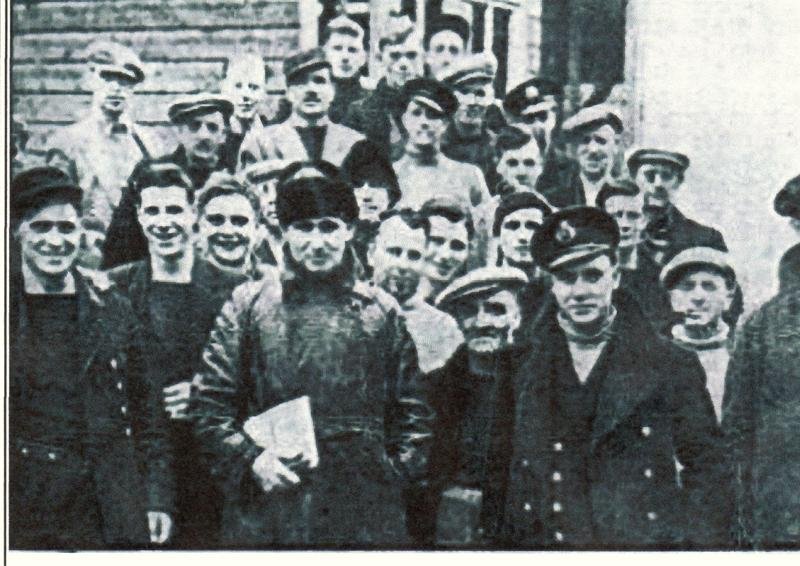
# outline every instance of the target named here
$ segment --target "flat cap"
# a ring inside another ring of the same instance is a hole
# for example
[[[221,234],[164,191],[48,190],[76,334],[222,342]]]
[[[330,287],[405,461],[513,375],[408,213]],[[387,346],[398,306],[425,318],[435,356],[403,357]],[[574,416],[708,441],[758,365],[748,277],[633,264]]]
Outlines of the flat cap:
[[[484,82],[488,83],[493,81],[495,77],[497,69],[497,63],[496,58],[487,53],[479,53],[464,56],[457,62],[444,68],[437,77],[442,83],[451,88],[456,88],[461,85],[474,82]]]
[[[360,24],[354,20],[343,14],[334,18],[327,23],[325,27],[325,33],[339,32],[343,32],[357,38],[362,39],[365,33],[364,30]]]
[[[595,207],[581,206],[574,206],[561,209],[548,217],[540,229],[536,231],[532,240],[532,256],[536,264],[550,271],[558,269],[572,263],[589,260],[607,252],[614,252],[619,244],[619,230],[614,220],[608,213]]]
[[[168,115],[171,122],[178,124],[185,122],[191,116],[207,114],[213,112],[219,112],[228,120],[233,112],[233,103],[226,97],[218,94],[206,93],[197,93],[195,94],[181,96],[172,103],[168,110]]]
[[[774,208],[777,213],[782,216],[800,219],[800,174],[787,182],[781,190],[777,194],[774,200]]]
[[[440,82],[429,78],[418,78],[407,82],[403,88],[401,98],[404,110],[412,100],[433,110],[442,116],[450,117],[455,112],[458,106],[457,100],[451,90],[446,86]]]
[[[31,209],[49,201],[58,202],[68,202],[79,208],[82,200],[82,190],[67,173],[56,167],[46,166],[32,168],[19,173],[11,182],[10,198],[11,218],[20,219]]]
[[[554,81],[544,77],[536,77],[523,82],[518,85],[507,93],[503,103],[503,107],[505,111],[514,116],[519,116],[526,110],[556,97],[562,96],[563,92],[562,87]]]
[[[320,48],[312,48],[295,54],[285,59],[283,63],[283,73],[288,83],[305,73],[321,68],[330,68],[331,66],[325,55],[324,51]]]
[[[628,170],[632,172],[645,163],[663,163],[671,165],[683,172],[689,167],[690,161],[688,157],[682,153],[652,148],[641,148],[632,152],[627,159]]]
[[[143,65],[137,55],[129,48],[121,44],[109,41],[101,40],[93,42],[86,48],[85,57],[91,66],[103,74],[119,75],[127,78],[134,83],[141,83],[145,77]]]
[[[484,293],[490,291],[505,289],[517,289],[524,286],[529,282],[525,272],[516,268],[504,266],[489,266],[473,270],[451,282],[448,286],[439,293],[435,300],[435,306],[447,310],[460,300],[466,297]]]
[[[624,130],[622,119],[616,109],[606,104],[599,104],[583,108],[565,121],[562,126],[562,131],[569,134],[574,134],[606,124],[610,125],[618,134]]]
[[[428,42],[437,33],[444,31],[453,31],[462,39],[465,45],[469,42],[470,30],[469,25],[465,19],[459,16],[452,14],[443,14],[431,20],[428,24],[426,37]]]
[[[288,160],[274,159],[255,162],[243,170],[242,175],[247,182],[252,183],[261,183],[274,178],[278,178],[285,169],[292,163]]]
[[[618,196],[635,197],[639,195],[641,191],[637,185],[631,180],[623,178],[618,178],[603,183],[601,188],[596,197],[596,206],[604,209],[606,201],[612,197]]]
[[[668,290],[674,286],[687,269],[695,267],[707,267],[719,272],[731,281],[735,281],[735,272],[727,253],[708,247],[694,247],[683,250],[676,255],[662,268],[659,279],[662,286]]]

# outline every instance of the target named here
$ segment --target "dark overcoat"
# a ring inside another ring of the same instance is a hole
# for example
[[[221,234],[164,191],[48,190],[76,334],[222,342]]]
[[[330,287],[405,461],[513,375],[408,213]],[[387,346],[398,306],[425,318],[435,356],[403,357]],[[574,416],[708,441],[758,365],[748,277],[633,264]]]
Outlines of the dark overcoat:
[[[99,510],[103,544],[111,546],[144,546],[149,544],[147,511],[173,512],[174,487],[171,472],[171,455],[165,432],[159,396],[150,391],[143,376],[148,371],[142,357],[143,335],[129,304],[100,274],[84,274],[76,270],[75,276],[78,301],[79,351],[74,354],[81,360],[82,375],[75,377],[86,385],[84,408],[85,432],[79,454],[71,454],[60,446],[44,446],[37,437],[37,431],[27,424],[33,390],[26,360],[37,354],[26,347],[28,324],[21,277],[12,286],[10,392],[10,435],[11,515],[31,512],[30,506],[46,506],[57,510],[61,499],[67,502],[74,476],[60,475],[57,470],[62,466],[68,469],[61,456],[73,462],[77,459],[90,477]],[[43,492],[37,484],[44,476],[50,484]],[[55,472],[46,472],[43,466],[52,466]]]
[[[725,433],[732,464],[737,478],[737,539],[743,545],[759,548],[800,547],[800,424],[800,289],[794,286],[767,303],[749,319],[740,332],[726,378],[722,426]]]
[[[556,372],[573,371],[567,341],[557,322],[555,304],[551,303],[540,316],[522,361],[506,357],[505,371],[514,371],[516,400],[512,456],[502,544],[517,547],[611,547],[638,548],[726,545],[731,501],[721,439],[712,404],[705,389],[703,371],[696,358],[657,337],[636,306],[618,297],[612,336],[592,371],[601,371],[599,388],[596,409],[591,425],[586,483],[581,485],[562,467],[574,454],[573,438],[561,437],[553,427]],[[684,467],[680,486],[676,474],[676,458]],[[585,485],[586,498],[577,497]]]

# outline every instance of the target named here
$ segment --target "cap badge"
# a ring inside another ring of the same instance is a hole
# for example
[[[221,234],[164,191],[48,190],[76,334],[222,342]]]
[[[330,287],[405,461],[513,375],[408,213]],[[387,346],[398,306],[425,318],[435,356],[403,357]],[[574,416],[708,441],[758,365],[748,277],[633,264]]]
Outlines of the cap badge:
[[[559,224],[554,236],[557,241],[562,244],[566,244],[574,239],[576,235],[576,230],[566,219]]]
[[[525,89],[525,95],[526,99],[533,99],[538,98],[539,94],[539,89],[535,86],[530,86]]]

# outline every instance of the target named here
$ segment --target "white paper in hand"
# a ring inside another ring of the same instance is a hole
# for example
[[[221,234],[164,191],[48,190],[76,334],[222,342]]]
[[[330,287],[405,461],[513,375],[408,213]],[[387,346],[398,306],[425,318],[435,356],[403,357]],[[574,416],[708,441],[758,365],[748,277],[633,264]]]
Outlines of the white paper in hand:
[[[310,405],[310,400],[308,396],[303,396],[296,399],[282,403],[260,414],[249,418],[244,424],[244,430],[260,447],[268,449],[283,458],[291,458],[301,455],[311,468],[318,467],[319,460]]]

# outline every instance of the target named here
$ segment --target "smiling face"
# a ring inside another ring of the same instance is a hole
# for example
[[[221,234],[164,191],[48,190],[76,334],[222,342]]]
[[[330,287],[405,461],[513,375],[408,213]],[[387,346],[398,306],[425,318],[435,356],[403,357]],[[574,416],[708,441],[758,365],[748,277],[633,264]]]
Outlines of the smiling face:
[[[17,236],[21,246],[23,261],[37,278],[53,280],[62,280],[76,262],[79,256],[82,230],[81,231],[79,216],[74,206],[70,204],[52,204],[43,207],[28,215],[21,223],[17,231]]]
[[[193,226],[196,220],[195,210],[188,200],[187,189],[177,186],[168,187],[149,187],[142,190],[140,195],[141,201],[137,210],[138,219],[148,241],[148,245],[151,256],[155,256],[168,260],[173,260],[183,256],[191,245],[191,237]]]
[[[611,308],[613,291],[619,286],[619,274],[615,264],[604,254],[592,260],[565,267],[552,273],[553,277],[552,292],[555,297],[561,313],[577,327],[591,327],[604,322],[608,316]]]
[[[411,33],[402,43],[386,45],[380,53],[380,59],[384,69],[387,85],[394,88],[401,88],[407,81],[423,76],[423,62],[421,41],[418,35]]]
[[[456,32],[449,30],[443,30],[431,36],[426,54],[426,60],[434,76],[451,65],[460,57],[464,54],[465,47],[463,39]]]
[[[404,127],[408,135],[408,142],[421,148],[422,147],[438,146],[446,128],[446,122],[444,117],[439,113],[428,107],[413,100],[411,100],[401,118]]]
[[[624,248],[635,247],[641,240],[641,236],[646,226],[647,220],[643,212],[644,206],[644,196],[642,192],[634,196],[620,195],[611,196],[604,202],[604,208],[614,219],[619,229],[620,235],[620,240],[619,247]]]
[[[227,129],[224,117],[221,113],[216,111],[211,113],[189,116],[186,121],[178,126],[178,140],[186,150],[187,154],[191,160],[206,163],[211,167],[215,165],[219,157],[219,148],[225,141]]]
[[[536,187],[537,182],[543,171],[544,161],[539,146],[535,140],[531,139],[528,143],[518,149],[508,149],[503,152],[497,165],[497,173],[518,192],[528,192]]]
[[[382,223],[375,240],[374,250],[370,254],[370,262],[374,269],[373,279],[376,283],[402,303],[412,297],[417,289],[424,264],[424,257],[426,241],[425,233],[422,227],[412,228],[400,216],[393,216]]]
[[[426,273],[429,279],[442,283],[448,283],[454,279],[466,263],[469,253],[469,237],[465,222],[452,222],[443,216],[433,216],[429,218],[430,228],[426,249],[426,260],[427,266]]]
[[[495,353],[509,346],[513,341],[513,333],[520,326],[521,318],[520,308],[516,294],[506,289],[501,289],[470,297],[466,297],[454,308],[454,315],[462,331],[467,347],[472,353],[485,355]]]
[[[121,114],[127,110],[130,99],[133,93],[133,88],[136,82],[124,75],[100,69],[93,71],[89,77],[89,88],[93,93],[93,98],[94,104],[105,112],[115,115]]]
[[[388,210],[390,203],[389,194],[387,189],[382,187],[373,187],[366,183],[361,186],[354,189],[354,193],[359,207],[359,219],[374,222],[378,222],[381,213]]]
[[[486,113],[488,107],[494,98],[494,89],[491,83],[487,81],[473,81],[458,86],[454,91],[454,93],[458,101],[458,107],[454,117],[454,121],[459,124],[466,126],[478,127],[482,126]]]
[[[286,228],[284,236],[293,259],[306,270],[312,273],[320,274],[332,271],[341,265],[348,243],[353,237],[353,228],[339,218],[326,216],[314,219],[307,219],[295,221]]]
[[[341,33],[332,33],[324,46],[325,55],[332,68],[332,76],[337,79],[348,79],[354,77],[366,62],[366,54],[361,39],[352,35]]]
[[[318,119],[326,114],[334,97],[335,91],[331,78],[331,72],[326,66],[304,73],[287,87],[287,98],[292,105],[293,112],[305,119]]]
[[[674,166],[664,163],[644,163],[636,170],[635,181],[644,194],[647,206],[663,208],[672,202],[682,182],[681,174]]]
[[[500,230],[500,246],[505,258],[516,264],[530,265],[534,262],[531,253],[531,242],[536,230],[540,227],[544,219],[544,213],[539,208],[528,208],[514,211],[503,219]]]
[[[214,262],[224,267],[235,267],[243,265],[249,256],[256,238],[256,231],[257,227],[256,214],[250,202],[245,196],[238,194],[230,194],[216,197],[209,201],[202,212],[199,223],[199,233],[205,243],[210,259]]]
[[[730,308],[734,294],[733,289],[729,288],[723,275],[714,269],[699,268],[687,270],[669,291],[670,300],[673,312],[682,316],[684,326],[712,327],[718,324],[724,312]]]
[[[222,85],[222,92],[230,98],[234,106],[234,116],[242,120],[252,120],[265,94],[265,70],[263,62],[260,57],[247,57],[240,60],[232,61]]]
[[[617,146],[617,137],[614,128],[606,123],[598,127],[586,130],[578,135],[576,143],[576,155],[582,173],[591,178],[599,178],[607,174],[612,166]]]

